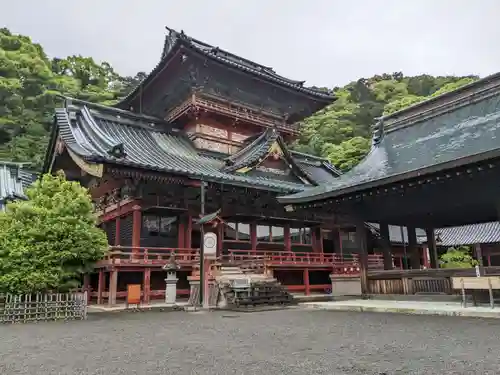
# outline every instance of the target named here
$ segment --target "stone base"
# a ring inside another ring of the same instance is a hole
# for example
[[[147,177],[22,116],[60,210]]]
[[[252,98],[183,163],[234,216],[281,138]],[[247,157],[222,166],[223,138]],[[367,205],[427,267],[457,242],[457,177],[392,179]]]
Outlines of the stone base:
[[[329,275],[332,282],[332,297],[339,296],[361,296],[362,294],[361,281],[360,277],[341,277],[333,275]]]
[[[187,277],[190,284],[190,293],[189,300],[188,304],[194,306],[199,306],[200,281],[198,277]],[[208,304],[210,309],[217,307],[217,303],[219,292],[217,284],[213,278],[208,281],[209,289],[209,299]]]

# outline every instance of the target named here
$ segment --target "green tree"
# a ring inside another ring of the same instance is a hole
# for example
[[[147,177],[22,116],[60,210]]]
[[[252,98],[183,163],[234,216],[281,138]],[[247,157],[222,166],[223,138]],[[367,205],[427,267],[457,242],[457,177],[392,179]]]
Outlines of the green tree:
[[[130,82],[117,74],[107,62],[97,63],[92,59],[80,56],[72,56],[62,59],[57,58],[49,59],[39,44],[33,43],[29,37],[13,34],[6,28],[0,30],[0,158],[15,161],[26,161],[38,167],[42,166],[54,109],[60,101],[57,96],[61,94],[103,104],[113,104],[124,94]]]
[[[457,88],[478,79],[476,76],[459,77],[449,76],[434,77],[429,75],[424,75],[409,77],[405,76],[400,71],[390,74],[385,73],[368,78],[362,78],[343,87],[334,89],[337,100],[329,106],[304,120],[302,124],[299,139],[293,146],[297,150],[328,158],[333,164],[344,171],[353,167],[363,158],[370,149],[371,127],[379,116],[390,114],[431,97]]]
[[[368,151],[370,147],[370,141],[369,139],[357,136],[349,139],[343,142],[338,145],[329,143],[324,145],[323,154],[336,166],[343,171],[347,171],[361,161]]]
[[[107,247],[106,234],[96,226],[96,217],[88,191],[78,183],[67,181],[61,172],[55,176],[45,175],[26,191],[29,200],[10,203],[5,213],[0,213],[0,292],[23,293],[54,291],[65,291],[78,286],[82,274],[91,270],[95,262],[103,257]]]
[[[470,268],[475,266],[479,263],[472,256],[469,248],[465,246],[461,246],[459,247],[452,247],[447,249],[447,252],[440,257],[441,265],[442,268]]]

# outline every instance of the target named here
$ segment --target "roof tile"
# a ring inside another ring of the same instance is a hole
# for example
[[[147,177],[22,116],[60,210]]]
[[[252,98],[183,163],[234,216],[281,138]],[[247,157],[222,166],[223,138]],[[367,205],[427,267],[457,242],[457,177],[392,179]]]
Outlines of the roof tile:
[[[456,103],[452,111],[448,108],[439,112],[435,109],[420,115],[413,121],[406,121],[399,125],[397,119],[389,126],[384,129],[383,119],[376,130],[381,137],[377,139],[368,155],[355,167],[331,183],[292,195],[278,198],[283,203],[301,203],[338,196],[347,193],[381,185],[387,181],[395,182],[403,179],[412,173],[425,174],[429,167],[445,167],[447,163],[464,161],[471,156],[478,156],[500,149],[500,83],[495,92],[489,88],[472,93],[468,98],[461,98],[461,103]]]

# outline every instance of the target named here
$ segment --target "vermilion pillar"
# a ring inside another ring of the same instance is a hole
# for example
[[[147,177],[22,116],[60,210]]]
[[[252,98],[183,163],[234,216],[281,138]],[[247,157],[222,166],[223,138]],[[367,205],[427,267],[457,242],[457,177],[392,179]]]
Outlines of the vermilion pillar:
[[[305,295],[310,295],[310,288],[309,273],[309,269],[307,268],[305,268],[303,272],[304,272],[303,275],[305,290]]]
[[[142,215],[140,206],[134,206],[132,216],[133,214],[133,220],[132,241],[133,252],[138,252],[140,247],[141,227]]]

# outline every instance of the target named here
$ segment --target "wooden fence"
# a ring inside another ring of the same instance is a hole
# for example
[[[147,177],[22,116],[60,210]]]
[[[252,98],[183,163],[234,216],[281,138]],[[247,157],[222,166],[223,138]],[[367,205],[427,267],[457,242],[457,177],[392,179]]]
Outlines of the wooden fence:
[[[0,295],[0,323],[20,323],[44,321],[65,320],[82,320],[87,318],[87,292],[79,292],[77,293],[34,294],[20,295],[14,295],[8,294],[4,295]]]
[[[368,286],[370,294],[398,294],[402,295],[425,294],[454,294],[459,292],[452,289],[451,281],[451,277],[468,276],[475,276],[475,268],[468,269],[438,269],[416,270],[402,270],[380,271],[369,272],[368,281]],[[486,276],[500,275],[500,267],[483,267],[481,270],[482,274]]]

